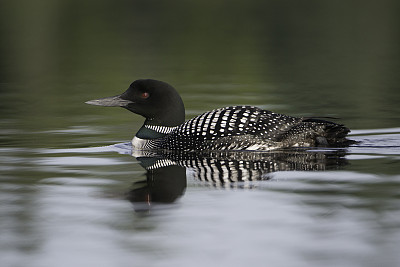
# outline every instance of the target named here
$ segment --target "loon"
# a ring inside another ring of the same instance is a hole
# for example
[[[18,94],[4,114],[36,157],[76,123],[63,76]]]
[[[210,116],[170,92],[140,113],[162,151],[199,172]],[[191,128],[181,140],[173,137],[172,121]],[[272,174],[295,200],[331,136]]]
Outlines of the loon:
[[[331,147],[347,146],[353,142],[345,137],[350,131],[346,126],[317,118],[294,117],[276,113],[253,106],[233,106],[221,108],[206,112],[185,122],[185,110],[183,102],[177,91],[169,83],[151,79],[141,79],[133,82],[125,92],[119,95],[88,101],[87,104],[103,106],[118,106],[145,117],[145,122],[132,140],[132,146],[134,150],[150,151],[154,150],[183,151],[247,150],[256,150],[267,151],[277,149],[296,147],[313,147],[318,146]]]

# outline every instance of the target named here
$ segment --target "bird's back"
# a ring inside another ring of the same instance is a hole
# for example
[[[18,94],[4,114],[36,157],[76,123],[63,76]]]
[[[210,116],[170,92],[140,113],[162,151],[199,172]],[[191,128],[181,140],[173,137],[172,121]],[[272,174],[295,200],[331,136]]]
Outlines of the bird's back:
[[[162,148],[173,150],[221,150],[225,149],[244,150],[269,150],[279,148],[298,146],[337,145],[345,139],[345,135],[350,131],[342,125],[322,120],[314,119],[306,119],[288,116],[251,106],[232,106],[213,110],[202,114],[191,119],[177,127],[166,136],[162,143]]]

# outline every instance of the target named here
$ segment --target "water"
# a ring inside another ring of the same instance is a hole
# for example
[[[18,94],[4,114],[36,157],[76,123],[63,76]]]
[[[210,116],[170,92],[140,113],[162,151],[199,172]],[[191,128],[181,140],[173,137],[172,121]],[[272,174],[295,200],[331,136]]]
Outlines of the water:
[[[195,265],[227,265],[240,266],[246,263],[260,266],[266,262],[272,265],[285,266],[295,262],[301,266],[319,265],[364,266],[395,266],[398,262],[397,248],[400,240],[399,194],[397,189],[400,182],[398,171],[399,149],[392,142],[400,139],[399,128],[391,130],[390,134],[363,135],[356,138],[366,144],[349,148],[345,157],[349,163],[337,170],[323,171],[286,171],[273,173],[268,180],[225,184],[201,181],[191,172],[187,172],[187,181],[177,182],[176,172],[166,180],[162,181],[172,170],[163,175],[153,176],[154,187],[149,183],[143,193],[140,188],[146,187],[146,172],[129,153],[129,145],[125,143],[102,147],[59,149],[39,149],[25,150],[16,148],[2,149],[1,216],[2,262],[8,266],[68,266],[73,265],[124,266],[132,264],[136,266]],[[321,149],[307,152],[328,153]],[[374,148],[368,142],[378,144]]]
[[[0,32],[0,190],[0,257],[2,266],[202,266],[399,266],[400,224],[400,172],[399,77],[400,67],[397,1],[373,2],[320,3],[289,1],[202,1],[194,3],[175,1],[163,2],[97,1],[96,5],[71,1],[27,1],[23,3],[4,2],[1,9]],[[120,93],[137,78],[156,78],[173,84],[183,96],[187,119],[210,109],[231,105],[254,105],[277,112],[299,116],[331,116],[352,129],[351,137],[361,143],[345,149],[316,148],[282,152],[247,154],[240,153],[191,156],[191,160],[168,159],[192,168],[172,166],[151,170],[154,159],[133,158],[128,142],[144,121],[141,117],[118,108],[104,108],[85,105],[84,101]],[[193,162],[212,163],[221,172],[209,178]],[[254,168],[247,172],[239,172],[233,167],[240,158]]]

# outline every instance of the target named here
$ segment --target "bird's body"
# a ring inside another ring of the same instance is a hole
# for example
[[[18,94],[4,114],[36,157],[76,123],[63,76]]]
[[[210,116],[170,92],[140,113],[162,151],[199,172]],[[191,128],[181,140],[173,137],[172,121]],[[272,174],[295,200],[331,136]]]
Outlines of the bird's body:
[[[133,112],[143,116],[147,119],[132,141],[133,149],[140,150],[182,150],[186,151],[207,150],[269,150],[294,147],[331,146],[344,146],[349,144],[349,140],[345,138],[350,130],[342,125],[319,119],[294,117],[276,113],[251,106],[234,106],[216,109],[197,116],[185,122],[184,117],[184,108],[183,103],[179,95],[173,87],[166,83],[154,80],[138,80],[131,84],[128,90],[119,96],[88,101],[89,104],[108,106],[121,106]]]

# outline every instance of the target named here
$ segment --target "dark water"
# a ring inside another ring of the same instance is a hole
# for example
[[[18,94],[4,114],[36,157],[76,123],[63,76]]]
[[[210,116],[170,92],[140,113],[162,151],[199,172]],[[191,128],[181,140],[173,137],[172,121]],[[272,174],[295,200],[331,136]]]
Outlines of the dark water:
[[[324,1],[48,1],[3,1],[0,11],[0,257],[2,266],[270,266],[399,266],[400,224],[400,87],[400,62],[399,3],[395,1]],[[167,160],[133,157],[128,143],[143,122],[143,118],[118,108],[103,108],[84,105],[85,100],[121,93],[134,79],[153,78],[172,83],[181,94],[185,104],[188,118],[207,110],[228,105],[255,105],[278,112],[298,116],[332,116],[352,129],[352,138],[361,142],[347,149],[304,149],[283,152],[247,154],[239,153],[189,156],[189,160],[168,156]],[[208,175],[203,170],[219,169],[218,174]],[[247,164],[246,171],[234,169],[241,164]],[[161,164],[162,168],[150,168],[154,164]]]

